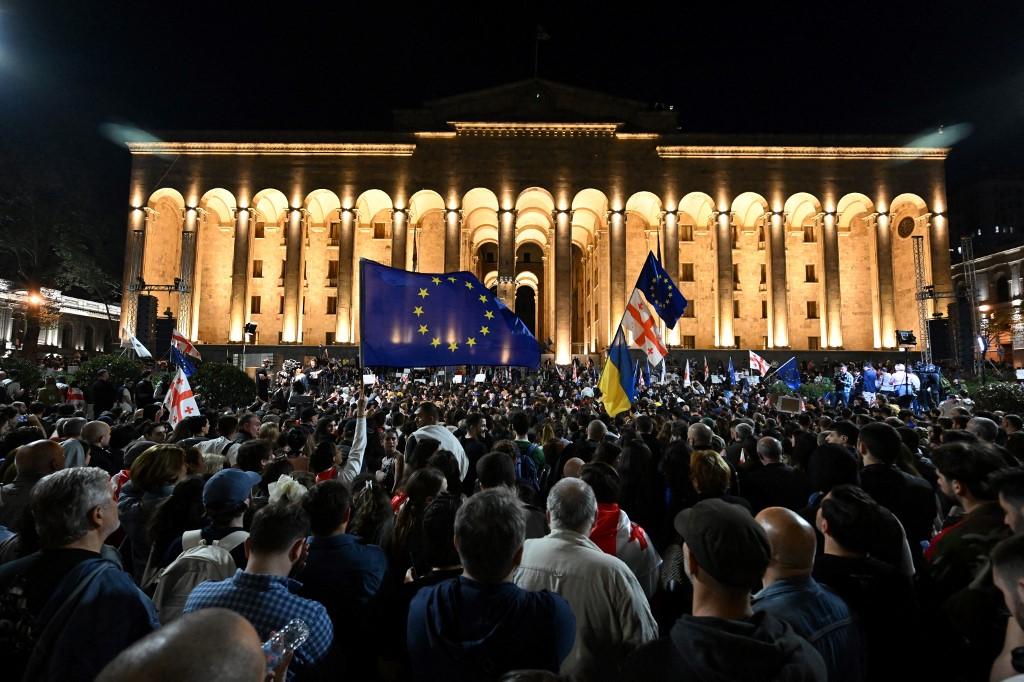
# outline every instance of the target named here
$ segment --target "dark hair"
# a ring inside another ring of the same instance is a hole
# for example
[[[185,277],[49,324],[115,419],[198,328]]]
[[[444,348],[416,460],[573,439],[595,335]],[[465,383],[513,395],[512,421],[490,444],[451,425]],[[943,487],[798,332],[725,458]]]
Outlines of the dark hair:
[[[428,498],[433,498],[440,493],[444,476],[439,470],[427,467],[413,472],[405,486],[405,492],[408,498],[399,513],[396,519],[394,534],[394,542],[396,547],[406,548],[409,536],[422,520],[422,516],[428,503]]]
[[[254,516],[250,532],[252,552],[263,554],[271,554],[285,552],[298,540],[307,537],[310,525],[308,515],[300,505],[281,503],[273,503],[261,508]]]
[[[526,434],[529,429],[530,424],[529,417],[523,412],[516,412],[511,415],[510,423],[513,429],[516,434]]]
[[[895,428],[887,424],[875,422],[864,426],[859,432],[858,443],[863,443],[864,447],[872,457],[886,464],[892,465],[896,463],[901,451],[902,440]]]
[[[481,413],[475,412],[467,415],[465,421],[467,430],[472,428],[482,421],[484,421],[484,417]]]
[[[294,468],[293,464],[286,459],[280,459],[269,462],[264,468],[261,473],[261,480],[258,486],[262,493],[269,493],[269,485],[278,481],[281,476],[293,474]]]
[[[604,462],[613,466],[615,465],[622,451],[620,447],[607,441],[600,442],[595,451],[592,461],[597,462]]]
[[[996,496],[989,481],[989,475],[1006,466],[1007,462],[1001,457],[993,445],[979,441],[974,443],[958,442],[945,444],[932,451],[932,459],[938,471],[949,481],[955,480],[965,487],[977,500],[995,500]]]
[[[461,489],[460,467],[455,456],[452,452],[445,450],[438,450],[427,460],[427,466],[437,469],[444,474],[447,484],[447,490],[453,493]]]
[[[249,471],[261,473],[263,466],[262,462],[271,458],[273,454],[271,442],[259,439],[252,439],[239,445],[237,453],[237,467],[245,471]]]
[[[618,502],[621,482],[618,472],[609,464],[602,462],[596,462],[585,465],[581,470],[580,478],[592,488],[599,504],[613,504]]]
[[[389,523],[394,521],[394,513],[391,507],[390,498],[386,489],[375,481],[372,474],[365,474],[354,479],[352,487],[352,512],[348,532],[363,538],[371,542],[377,541],[382,531]]]
[[[500,485],[505,485],[514,488],[516,483],[515,474],[515,466],[512,458],[504,452],[490,452],[481,457],[478,461],[476,467],[477,478],[483,488],[491,488]]]
[[[318,536],[329,536],[338,530],[349,514],[351,505],[351,493],[341,481],[329,480],[316,485],[303,499],[302,505],[309,517],[312,534]]]
[[[440,442],[435,439],[423,437],[417,437],[414,448],[409,459],[406,463],[412,471],[426,467],[429,459],[436,452],[440,446]]]
[[[454,530],[456,514],[462,503],[461,497],[445,493],[434,498],[424,511],[422,524],[424,544],[422,552],[423,564],[430,567],[442,567],[459,565],[461,561],[454,544]]]
[[[999,542],[990,552],[990,559],[993,571],[998,573],[1008,579],[1007,582],[1015,585],[1024,575],[1024,535],[1016,534]]]
[[[851,551],[863,554],[868,553],[874,542],[882,517],[879,505],[861,488],[851,485],[840,485],[834,487],[822,501],[820,507],[822,516],[828,525],[828,534],[843,547]]]
[[[847,442],[853,447],[857,442],[858,436],[860,429],[852,422],[845,420],[832,423],[829,429],[836,433],[847,438]]]
[[[998,470],[989,475],[989,483],[994,493],[1012,501],[1016,507],[1024,507],[1024,469],[1017,467],[1007,467]]]
[[[220,436],[228,437],[237,430],[238,420],[234,415],[222,415],[217,422],[217,430]]]
[[[201,476],[190,476],[177,483],[174,487],[171,495],[160,502],[150,518],[147,529],[149,539],[153,547],[160,551],[185,532],[202,527],[204,510],[202,499],[204,481]]]
[[[311,407],[306,407],[301,410],[300,415],[300,421],[306,422],[310,420],[316,416],[316,409]]]
[[[808,477],[812,486],[815,491],[827,493],[835,487],[841,485],[859,485],[859,466],[856,458],[847,448],[837,444],[826,443],[816,448],[812,453],[808,461],[807,470]]]
[[[309,466],[311,470],[318,474],[329,469],[333,465],[337,453],[337,449],[333,442],[324,440],[318,443],[310,457]]]
[[[1012,425],[1019,430],[1024,428],[1024,420],[1020,415],[1014,414],[1006,414],[1003,418],[1006,422]]]

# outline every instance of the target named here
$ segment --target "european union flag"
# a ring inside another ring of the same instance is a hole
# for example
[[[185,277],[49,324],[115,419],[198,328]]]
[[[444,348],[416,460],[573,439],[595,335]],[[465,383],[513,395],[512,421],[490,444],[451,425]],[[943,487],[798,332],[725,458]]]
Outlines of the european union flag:
[[[736,384],[736,377],[735,370],[731,356],[729,356],[727,373],[729,381],[730,386]]]
[[[469,272],[438,274],[414,273],[388,267],[364,258],[360,260],[360,326],[362,361],[365,366],[402,367],[463,365],[505,365],[538,368],[540,360],[540,349],[535,338],[523,322]]]
[[[181,368],[186,377],[190,377],[196,373],[196,368],[184,353],[183,353],[176,347],[172,345],[170,348],[170,361],[173,366]]]
[[[786,383],[791,390],[797,390],[801,385],[800,375],[794,356],[789,360],[778,368],[776,372],[777,377]]]
[[[653,253],[649,253],[647,259],[636,283],[636,288],[640,290],[668,328],[674,328],[679,317],[685,312],[687,301],[676,286]]]

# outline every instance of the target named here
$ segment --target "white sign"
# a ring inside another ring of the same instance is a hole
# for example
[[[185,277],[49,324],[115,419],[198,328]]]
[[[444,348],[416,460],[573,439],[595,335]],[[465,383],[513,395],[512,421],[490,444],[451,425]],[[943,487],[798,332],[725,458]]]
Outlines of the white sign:
[[[1024,369],[1017,369],[1016,372],[1016,378],[1020,381],[1024,381]]]
[[[453,384],[462,384],[463,382],[463,375],[454,375],[452,379]]]
[[[363,385],[371,385],[375,384],[377,379],[376,375],[370,374],[366,374],[368,375],[363,375]]]
[[[475,384],[485,383],[486,379],[485,374],[483,373],[479,373],[475,375],[474,382]]]

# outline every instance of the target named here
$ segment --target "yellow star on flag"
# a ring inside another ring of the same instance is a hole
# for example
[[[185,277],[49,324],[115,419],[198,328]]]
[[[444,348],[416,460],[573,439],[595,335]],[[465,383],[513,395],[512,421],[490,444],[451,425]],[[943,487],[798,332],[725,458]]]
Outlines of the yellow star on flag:
[[[465,285],[467,288],[468,289],[473,289],[473,286],[471,282],[467,281],[466,280]]]
[[[483,303],[487,303],[487,299],[486,295],[481,295],[477,298]]]
[[[439,277],[435,276],[432,278],[432,282],[436,285],[440,285],[441,284],[441,280]]]
[[[490,332],[489,327],[487,326],[482,326],[480,329],[480,333],[485,336],[489,334]]]
[[[432,340],[430,345],[435,348],[438,347],[441,343],[440,339],[438,337],[434,337]]]
[[[448,344],[448,347],[451,352],[455,352],[458,348],[458,344],[456,342],[452,342]]]
[[[493,319],[494,315],[493,311],[489,310],[485,312],[485,317],[488,319]]]
[[[477,342],[476,341],[474,337],[468,337],[466,343],[467,345],[471,347],[475,346]]]
[[[428,333],[429,329],[427,325],[419,325],[418,333],[422,335]]]
[[[415,306],[412,313],[418,317],[424,314],[423,307],[421,306]]]
[[[420,288],[418,294],[421,298],[425,298],[429,296],[429,292],[424,288]]]
[[[447,278],[450,282],[454,283],[458,280],[454,277],[451,276]]]

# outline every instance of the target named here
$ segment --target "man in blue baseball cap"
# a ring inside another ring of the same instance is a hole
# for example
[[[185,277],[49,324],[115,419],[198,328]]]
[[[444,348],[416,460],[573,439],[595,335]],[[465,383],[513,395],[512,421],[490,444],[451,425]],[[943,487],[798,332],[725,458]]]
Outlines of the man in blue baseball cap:
[[[248,534],[243,527],[243,518],[251,502],[251,490],[262,480],[259,474],[229,467],[214,474],[204,485],[202,497],[209,525],[199,530],[189,531],[170,545],[164,556],[164,565],[168,565],[185,549],[203,540],[208,544],[216,540],[230,552],[238,568],[245,568],[247,562],[244,546]],[[225,539],[232,535],[230,543],[224,543]]]

